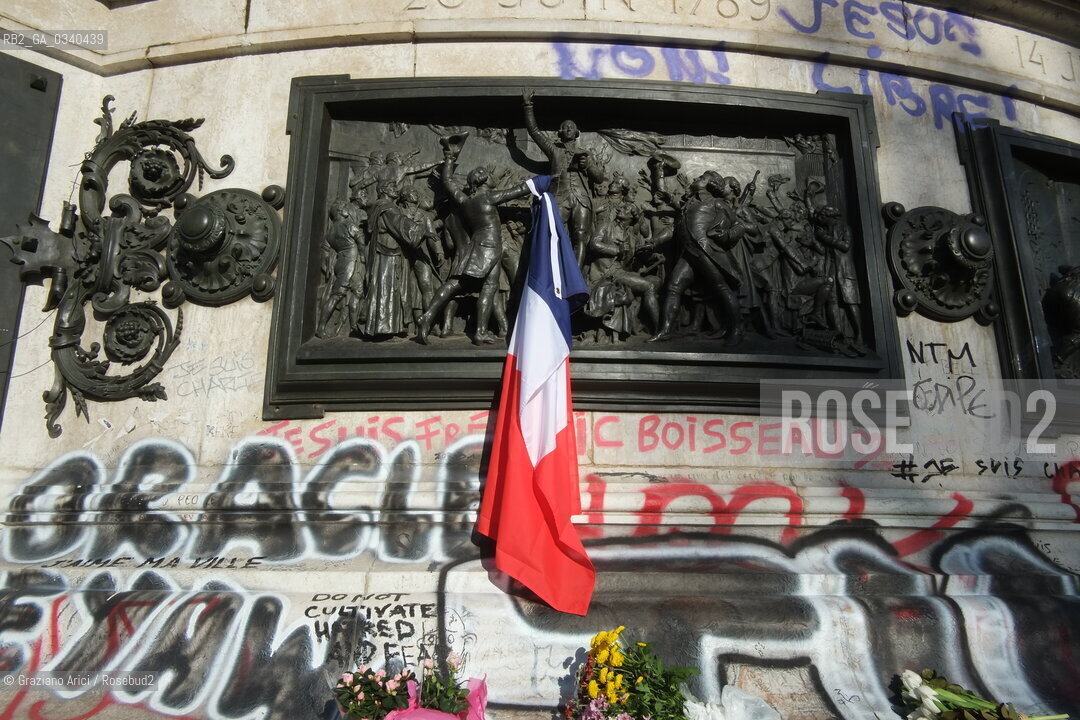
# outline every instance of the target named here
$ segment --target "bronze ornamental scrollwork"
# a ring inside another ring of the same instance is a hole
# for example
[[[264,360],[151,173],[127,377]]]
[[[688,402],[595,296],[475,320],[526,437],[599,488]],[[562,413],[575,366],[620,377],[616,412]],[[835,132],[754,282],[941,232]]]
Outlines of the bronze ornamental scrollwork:
[[[927,317],[942,322],[953,322],[973,316],[982,324],[987,324],[999,315],[998,304],[992,299],[994,246],[983,217],[976,214],[961,216],[946,209],[935,207],[920,207],[909,211],[896,202],[884,205],[882,212],[888,226],[888,254],[890,265],[899,287],[893,298],[898,313],[903,316],[916,310]]]
[[[873,115],[865,100],[665,84],[496,80],[477,86],[466,80],[362,81],[331,77],[295,79],[289,126],[292,142],[281,292],[275,311],[266,407],[267,418],[319,415],[327,409],[389,406],[482,407],[490,403],[523,279],[520,257],[530,229],[528,178],[541,174],[554,175],[557,205],[590,288],[590,302],[573,319],[577,406],[757,409],[756,379],[769,368],[782,375],[898,378],[895,329],[885,315],[883,237],[873,218],[878,205],[872,153]]]
[[[241,189],[217,190],[196,199],[185,195],[177,199],[175,224],[168,243],[167,262],[169,281],[162,290],[165,305],[175,307],[187,299],[206,305],[224,305],[249,295],[262,302],[273,295],[275,280],[270,274],[277,259],[281,223],[277,212],[284,203],[283,190],[272,185],[260,195]]]
[[[166,388],[154,380],[179,345],[183,322],[182,303],[186,300],[216,306],[250,295],[265,300],[273,294],[274,282],[270,274],[276,262],[281,225],[275,210],[283,205],[284,190],[272,185],[260,196],[245,190],[219,190],[197,199],[187,193],[196,182],[227,177],[235,164],[226,154],[215,168],[202,157],[190,133],[201,126],[202,119],[136,121],[134,113],[114,129],[110,95],[103,100],[98,139],[82,164],[78,206],[66,202],[57,233],[42,218],[32,217],[16,236],[0,239],[12,249],[24,283],[48,276],[51,280],[44,311],[57,311],[49,343],[56,374],[52,388],[44,393],[49,436],[56,437],[63,431],[57,420],[71,395],[77,414],[89,418],[87,400],[106,401],[136,397],[152,401],[167,398]],[[109,195],[109,178],[116,165],[128,162],[127,192]],[[89,304],[96,319],[103,322],[101,341],[82,347]],[[161,288],[163,304],[176,310],[175,319],[153,299],[132,300],[131,292],[153,293]],[[161,211],[172,208],[178,221],[172,223]]]

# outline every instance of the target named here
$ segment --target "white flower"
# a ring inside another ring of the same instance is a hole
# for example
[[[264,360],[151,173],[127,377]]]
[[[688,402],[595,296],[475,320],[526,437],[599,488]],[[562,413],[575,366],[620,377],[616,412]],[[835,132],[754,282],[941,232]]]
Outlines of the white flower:
[[[924,705],[929,704],[935,708],[935,713],[941,710],[934,704],[938,702],[938,695],[936,691],[933,687],[924,684],[916,688],[915,695],[916,699],[919,699]]]
[[[904,688],[914,696],[916,689],[924,684],[923,678],[917,673],[911,670],[904,670],[900,677]]]

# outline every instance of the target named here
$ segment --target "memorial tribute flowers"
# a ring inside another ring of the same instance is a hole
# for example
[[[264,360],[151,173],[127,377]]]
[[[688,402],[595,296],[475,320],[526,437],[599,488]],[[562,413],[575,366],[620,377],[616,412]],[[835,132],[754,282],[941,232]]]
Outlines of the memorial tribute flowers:
[[[977,694],[958,685],[949,683],[947,679],[931,669],[925,669],[920,673],[905,669],[900,676],[902,687],[901,698],[911,711],[907,716],[908,720],[1067,720],[1068,714],[1042,715],[1033,716],[1017,712],[1011,704],[1004,704],[982,698]]]
[[[465,687],[461,687],[457,672],[460,668],[460,658],[452,652],[447,659],[445,673],[437,672],[433,658],[422,660],[419,677],[411,670],[406,669],[392,675],[381,669],[375,670],[363,665],[354,672],[344,673],[334,691],[345,720],[483,720],[487,694],[486,682],[482,679],[470,678]]]
[[[666,667],[661,659],[653,654],[648,643],[638,642],[624,651],[619,637],[626,627],[620,626],[613,630],[599,632],[592,639],[585,662],[579,671],[576,696],[569,701],[566,707],[566,720],[683,720],[686,716],[684,706],[686,698],[681,687],[682,683],[697,671],[692,668]]]

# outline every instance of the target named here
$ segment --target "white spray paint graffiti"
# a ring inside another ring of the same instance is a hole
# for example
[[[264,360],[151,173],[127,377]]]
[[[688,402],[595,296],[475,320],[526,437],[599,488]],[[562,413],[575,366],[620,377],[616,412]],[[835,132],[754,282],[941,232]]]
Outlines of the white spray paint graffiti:
[[[625,623],[674,662],[700,668],[694,689],[704,699],[717,700],[731,663],[810,668],[819,710],[849,719],[891,712],[888,679],[902,667],[929,665],[972,687],[1002,687],[1028,709],[1069,708],[1072,697],[1053,690],[1071,670],[1072,635],[1053,636],[1039,618],[1076,612],[1077,577],[1053,562],[1019,527],[964,530],[940,523],[897,541],[853,508],[864,499],[851,487],[836,488],[861,524],[813,529],[801,525],[802,501],[778,486],[759,483],[708,497],[725,526],[682,526],[670,501],[701,496],[709,488],[679,479],[646,483],[636,506],[620,495],[613,502],[639,519],[631,528],[605,527],[603,501],[587,511],[596,518],[588,548],[602,580],[589,618],[570,618],[476,583],[487,577],[471,537],[483,436],[459,438],[433,465],[422,464],[419,443],[406,439],[390,449],[369,438],[347,439],[305,467],[281,438],[259,437],[238,442],[215,478],[204,480],[189,450],[171,441],[144,441],[130,447],[111,473],[89,452],[66,454],[22,484],[10,499],[2,556],[10,566],[2,586],[3,668],[8,671],[153,671],[161,680],[152,690],[118,690],[103,696],[98,713],[117,703],[165,715],[224,719],[320,717],[338,671],[355,664],[415,664],[426,647],[465,647],[473,674],[488,673],[495,703],[522,709],[549,708],[567,694],[572,660],[596,629]],[[740,506],[771,498],[776,520],[763,534],[732,527]],[[369,590],[369,583],[399,575],[412,577],[409,594]],[[363,557],[362,570],[344,581],[333,571]],[[987,636],[1016,638],[1011,652],[996,652]],[[60,690],[49,696],[59,704],[94,691]],[[278,592],[290,582],[280,572],[303,580],[302,592]],[[9,714],[23,711],[23,696],[6,699]],[[65,716],[49,702],[49,718]],[[1023,504],[1002,505],[1017,513]]]

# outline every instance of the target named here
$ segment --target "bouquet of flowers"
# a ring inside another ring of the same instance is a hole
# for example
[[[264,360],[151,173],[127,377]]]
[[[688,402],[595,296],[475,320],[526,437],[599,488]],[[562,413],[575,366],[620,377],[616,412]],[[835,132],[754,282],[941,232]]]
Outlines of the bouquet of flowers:
[[[436,671],[434,659],[428,658],[423,661],[419,678],[413,671],[406,669],[391,676],[385,671],[362,666],[352,673],[344,673],[334,691],[345,720],[484,720],[487,692],[485,680],[470,677],[465,688],[461,686],[457,674],[460,667],[460,658],[453,652],[447,660],[445,676]]]
[[[566,705],[566,720],[685,720],[685,697],[680,684],[696,672],[694,668],[666,667],[660,658],[653,654],[648,643],[639,642],[624,651],[619,638],[625,626],[621,626],[611,631],[600,631],[592,639],[586,660],[579,673],[577,694]]]
[[[1068,714],[1031,716],[1016,712],[1011,704],[1002,704],[983,698],[971,691],[951,683],[931,669],[925,669],[920,673],[905,669],[899,678],[903,687],[901,698],[911,710],[907,720],[1067,720]]]

